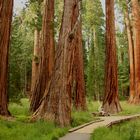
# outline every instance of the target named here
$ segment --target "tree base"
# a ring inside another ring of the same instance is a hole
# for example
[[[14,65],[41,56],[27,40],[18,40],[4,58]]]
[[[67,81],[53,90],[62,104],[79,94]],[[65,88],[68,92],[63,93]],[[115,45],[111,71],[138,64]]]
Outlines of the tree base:
[[[118,113],[122,111],[122,109],[119,102],[112,102],[110,105],[107,101],[103,106],[103,110],[104,112],[113,114]]]
[[[69,126],[71,121],[69,120],[71,119],[66,119],[68,120],[61,118],[59,121],[57,117],[57,120],[55,116],[53,113],[47,113],[47,111],[44,115],[40,114],[34,114],[31,119],[31,120],[29,121],[34,122],[38,120],[42,120],[46,121],[53,122],[61,127]]]
[[[128,101],[129,104],[133,104],[134,100],[134,97],[131,96]]]
[[[46,107],[46,105],[44,101],[32,116],[31,121],[32,122],[33,122],[37,120],[41,120],[53,122],[62,127],[69,126],[71,121],[71,115],[69,110],[68,109],[70,108],[68,108],[65,110],[65,108],[64,104],[60,110],[59,109],[55,110],[53,105],[53,108],[52,106]],[[63,111],[62,110],[64,110],[66,111],[61,112]],[[58,104],[57,106],[59,106]],[[60,115],[57,115],[58,114]]]
[[[10,117],[11,115],[11,114],[8,110],[4,110],[0,109],[0,116]]]
[[[131,104],[140,105],[140,98],[139,97],[135,98],[137,97],[134,98],[128,102]]]

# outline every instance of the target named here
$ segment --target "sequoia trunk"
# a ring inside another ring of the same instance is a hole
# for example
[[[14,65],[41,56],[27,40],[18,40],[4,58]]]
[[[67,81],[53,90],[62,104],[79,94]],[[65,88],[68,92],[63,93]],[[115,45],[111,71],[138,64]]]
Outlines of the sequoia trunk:
[[[0,0],[0,115],[9,116],[10,114],[8,110],[8,98],[7,94],[8,72],[8,58],[9,46],[10,36],[10,32],[12,17],[13,1],[14,0]]]
[[[77,32],[77,26],[79,23],[79,18],[77,18],[73,24],[72,17],[74,13],[73,12],[76,8],[78,6],[79,2],[78,0],[66,0],[64,1],[64,5],[63,18],[61,28],[58,45],[56,52],[55,59],[55,64],[54,69],[50,83],[48,87],[46,88],[45,95],[39,108],[34,114],[33,119],[37,119],[41,118],[54,121],[60,125],[62,126],[69,125],[71,120],[71,101],[72,81],[73,77],[72,72],[74,61],[75,46],[73,45],[75,37],[75,33]]]
[[[44,13],[43,18],[42,33],[42,37],[41,52],[41,60],[39,68],[39,72],[37,80],[36,80],[32,95],[30,109],[33,112],[38,108],[40,104],[40,100],[41,100],[44,94],[46,88],[49,82],[50,78],[52,74],[54,62],[54,54],[55,50],[54,43],[54,0],[44,0]]]
[[[133,36],[131,28],[131,25],[129,15],[127,4],[126,2],[126,8],[124,12],[125,20],[126,27],[127,33],[128,42],[129,50],[129,55],[130,71],[130,77],[129,75],[130,79],[130,92],[129,103],[132,103],[134,98],[135,92],[135,71],[134,56],[134,49]]]
[[[103,108],[105,112],[113,113],[117,113],[117,112],[121,111],[121,108],[118,97],[118,81],[117,64],[116,47],[115,30],[115,25],[114,8],[114,0],[106,0],[106,59],[105,76],[105,95],[103,103]]]
[[[134,38],[134,50],[135,58],[134,56],[135,60],[135,96],[133,102],[133,103],[138,104],[140,104],[140,8],[138,0],[131,0],[132,4],[132,8],[133,22]]]
[[[84,70],[84,59],[83,54],[82,37],[82,26],[80,18],[81,19],[80,7],[81,3],[79,1],[79,6],[76,6],[75,10],[73,12],[73,23],[75,24],[76,21],[79,16],[79,21],[80,21],[78,25],[77,26],[77,32],[75,34],[75,38],[73,42],[73,43],[75,50],[74,67],[73,65],[74,77],[73,81],[74,83],[74,104],[76,108],[76,109],[81,110],[85,110],[86,108],[86,94],[85,87]]]

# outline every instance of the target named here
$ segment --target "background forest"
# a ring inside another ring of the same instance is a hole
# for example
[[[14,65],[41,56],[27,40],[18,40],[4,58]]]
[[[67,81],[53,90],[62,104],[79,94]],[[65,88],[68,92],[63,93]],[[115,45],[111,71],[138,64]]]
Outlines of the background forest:
[[[10,49],[10,69],[9,90],[10,94],[9,95],[11,100],[17,100],[30,94],[31,87],[32,63],[34,43],[34,37],[35,27],[41,29],[42,14],[41,5],[39,5],[37,1],[33,2],[27,2],[26,6],[23,10],[19,12],[14,14],[12,26],[12,41]],[[102,99],[104,88],[105,50],[105,16],[102,5],[100,0],[96,0],[92,1],[83,1],[82,6],[82,24],[83,42],[84,62],[85,68],[84,66],[86,84],[87,96],[91,99],[98,100]],[[122,99],[126,99],[129,95],[129,68],[128,47],[126,31],[123,24],[124,24],[123,14],[120,5],[116,4],[117,16],[117,25],[116,30],[118,58],[119,80],[119,94]],[[63,1],[56,1],[55,8],[55,17],[54,21],[55,33],[55,40],[57,45],[58,36],[61,22],[62,14]]]

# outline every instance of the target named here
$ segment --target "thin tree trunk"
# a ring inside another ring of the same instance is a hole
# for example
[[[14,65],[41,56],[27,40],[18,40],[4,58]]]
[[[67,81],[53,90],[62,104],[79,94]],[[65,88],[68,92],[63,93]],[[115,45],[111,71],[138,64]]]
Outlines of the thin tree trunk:
[[[114,8],[114,0],[106,0],[106,57],[105,80],[105,95],[103,103],[103,108],[105,112],[113,113],[117,113],[117,112],[121,111],[121,108],[118,97],[118,81],[117,64],[116,47],[115,30],[115,25]]]
[[[8,110],[8,97],[7,93],[8,73],[8,56],[9,50],[10,32],[12,18],[13,0],[0,0],[0,115],[9,116],[10,114],[10,112]]]
[[[33,113],[39,107],[40,103],[41,100],[44,94],[46,87],[47,87],[52,74],[54,63],[54,54],[55,50],[54,43],[54,0],[44,0],[44,6],[45,4],[44,11],[43,19],[42,32],[42,42],[41,62],[39,68],[39,72],[38,77],[35,84],[32,95],[30,109]]]
[[[130,92],[129,90],[130,94],[129,92],[130,96],[129,99],[129,103],[132,103],[134,98],[135,92],[135,71],[134,56],[134,49],[133,36],[131,28],[130,20],[128,11],[127,2],[126,3],[126,8],[124,13],[125,19],[126,28],[127,32],[128,43],[129,49],[129,55],[130,71],[130,77],[129,75],[130,79]]]
[[[36,28],[34,32],[34,50],[33,54],[32,67],[32,73],[31,88],[31,92],[32,94],[35,84],[35,83],[37,79],[38,72],[39,66],[40,52],[40,31]]]
[[[34,113],[33,118],[34,119],[39,119],[41,118],[54,121],[60,125],[62,126],[69,125],[71,120],[71,96],[73,80],[72,69],[73,71],[74,57],[74,53],[75,49],[73,43],[76,41],[74,40],[77,30],[77,26],[79,23],[79,19],[78,17],[74,24],[71,17],[75,14],[73,12],[78,5],[79,1],[77,0],[65,0],[64,3],[63,19],[62,22],[58,46],[56,52],[54,69],[51,81],[50,80],[50,84],[46,89],[45,94],[41,104],[38,110]]]
[[[132,9],[133,21],[134,37],[134,50],[135,58],[134,56],[135,60],[135,96],[133,102],[133,103],[138,104],[140,104],[140,8],[138,0],[131,0],[132,4]]]
[[[93,32],[94,34],[94,60],[95,58],[94,63],[94,71],[97,76],[98,73],[98,62],[99,60],[97,58],[99,54],[98,51],[97,38],[97,33],[95,27],[94,28]],[[99,93],[98,86],[98,82],[99,78],[98,80],[96,75],[94,78],[94,89],[95,95],[97,100],[99,100]]]

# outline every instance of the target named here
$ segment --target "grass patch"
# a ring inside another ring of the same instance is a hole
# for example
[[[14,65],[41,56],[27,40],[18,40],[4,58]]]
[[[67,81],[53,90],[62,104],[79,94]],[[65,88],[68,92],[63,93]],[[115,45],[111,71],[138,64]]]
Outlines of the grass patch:
[[[9,105],[9,109],[12,115],[16,117],[16,120],[14,121],[8,121],[0,120],[0,140],[15,140],[16,137],[16,140],[58,140],[59,138],[60,137],[64,135],[68,132],[69,127],[65,128],[58,128],[60,127],[51,122],[42,121],[42,120],[33,123],[29,123],[28,120],[30,116],[29,109],[29,100],[25,98],[26,99],[21,99],[19,103],[10,103]]]
[[[24,98],[20,100],[20,103],[10,103],[9,106],[9,110],[12,114],[13,116],[18,117],[25,117],[26,115],[26,117],[30,115],[29,112],[29,100],[25,98]]]
[[[92,112],[96,112],[98,108],[98,106],[99,106],[97,102],[93,102],[89,101],[87,103],[87,111],[78,111],[78,112],[74,110],[72,113],[72,124],[71,122],[72,127],[75,127],[91,121],[97,120],[98,118],[93,117]]]
[[[121,110],[123,111],[118,114],[115,115],[129,115],[140,114],[140,105],[129,104],[127,101],[120,101],[121,106],[123,110]],[[88,100],[88,111],[89,113],[96,112],[97,112],[99,107],[101,104],[102,103],[99,104],[98,102],[94,102],[90,101],[90,103]]]
[[[118,114],[121,115],[128,115],[139,114],[140,112],[140,105],[127,104],[129,103],[126,101],[122,101],[120,102],[123,109],[123,111]]]
[[[80,111],[78,112],[73,112],[72,115],[72,124],[71,122],[72,127],[77,127],[75,126],[81,125],[88,122],[95,120],[97,120],[91,116],[93,115],[88,112],[84,112]]]
[[[116,125],[118,126],[113,126],[112,128],[108,128],[102,127],[95,130],[91,137],[91,140],[101,140],[99,139],[108,140],[140,140],[140,119],[136,119],[138,120],[129,121],[131,122],[126,122],[122,124]]]
[[[15,140],[15,138],[18,140],[31,140],[29,139],[38,140],[58,140],[59,138],[60,137],[66,134],[71,127],[75,127],[94,120],[98,120],[92,116],[92,112],[96,112],[98,111],[98,107],[100,106],[98,102],[87,101],[87,106],[88,110],[83,112],[84,111],[78,111],[78,112],[75,110],[72,111],[72,124],[70,127],[64,128],[59,128],[58,126],[51,122],[42,121],[38,121],[34,123],[30,123],[27,121],[30,116],[29,109],[29,100],[27,99],[21,99],[19,103],[10,103],[9,105],[9,109],[12,115],[16,117],[16,120],[14,121],[8,121],[0,120],[0,140]],[[119,114],[122,115],[131,114],[135,114],[139,113],[140,107],[140,106],[131,105],[124,101],[121,102],[121,103],[123,110],[124,111]],[[96,137],[99,139],[101,139],[101,135],[106,135],[106,133],[109,133],[108,136],[107,135],[108,139],[106,140],[110,140],[109,139],[110,136],[112,138],[114,135],[114,139],[110,139],[113,140],[118,140],[120,139],[115,139],[118,135],[119,134],[114,132],[116,131],[114,131],[113,136],[108,132],[110,132],[110,129],[104,128],[99,128],[99,131],[97,128],[97,133]],[[112,132],[113,130],[111,130],[111,134]],[[99,138],[98,136],[99,134]]]
[[[0,139],[5,140],[15,140],[16,137],[16,140],[58,140],[58,138],[62,136],[66,133],[67,133],[68,129],[69,128],[60,128],[52,123],[50,122],[38,121],[34,123],[24,123],[19,121],[9,122],[0,120]]]
[[[89,122],[94,120],[94,119],[91,113],[92,112],[95,110],[97,110],[98,106],[97,102],[88,102],[87,109],[88,107],[88,111],[84,112],[80,111],[79,112],[75,111],[72,112],[72,126],[65,128],[59,128],[58,126],[51,122],[42,121],[38,121],[33,123],[29,123],[28,120],[29,116],[30,118],[29,107],[29,100],[27,99],[21,99],[19,103],[10,103],[9,106],[9,110],[14,117],[15,115],[16,119],[12,121],[10,121],[0,120],[0,140],[15,140],[16,137],[16,140],[58,140],[60,136],[61,137],[66,134],[71,127],[75,127],[82,124]]]

